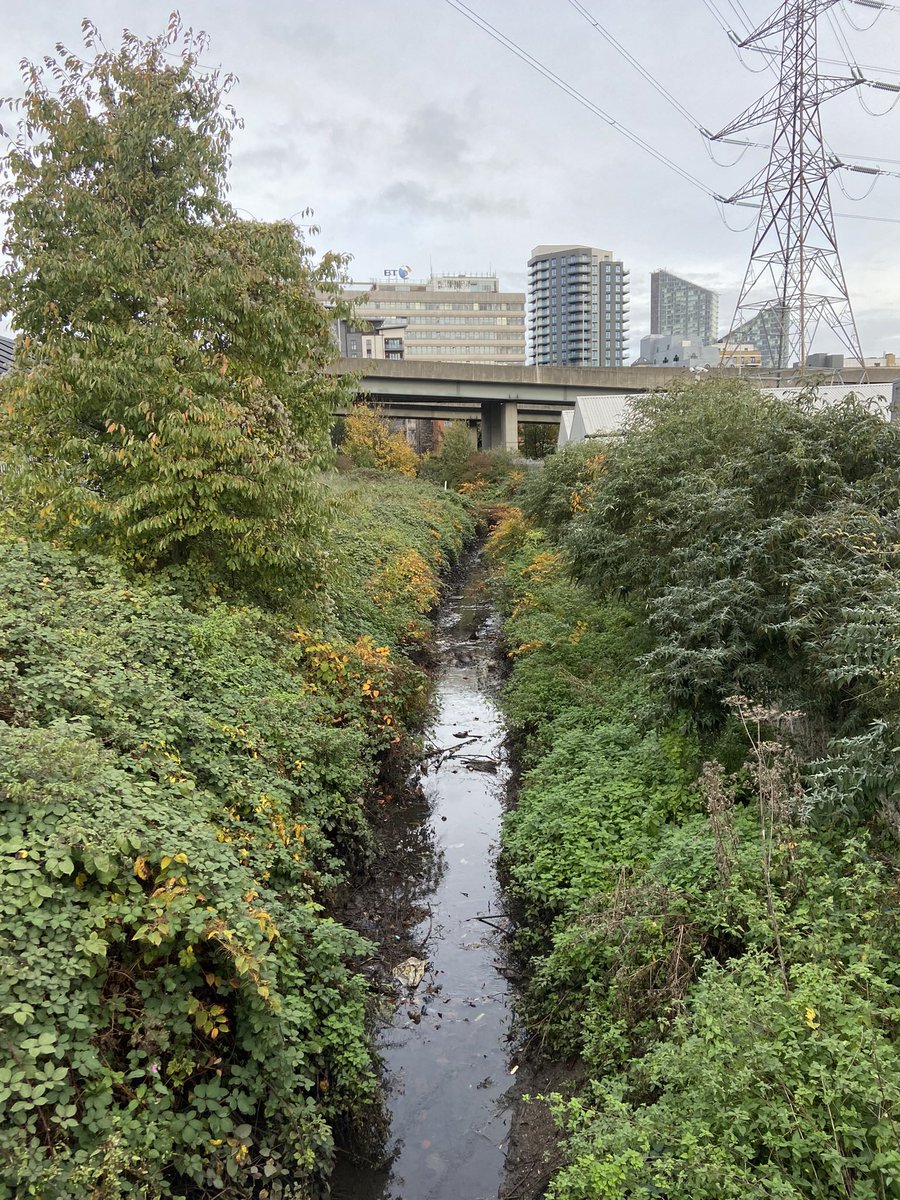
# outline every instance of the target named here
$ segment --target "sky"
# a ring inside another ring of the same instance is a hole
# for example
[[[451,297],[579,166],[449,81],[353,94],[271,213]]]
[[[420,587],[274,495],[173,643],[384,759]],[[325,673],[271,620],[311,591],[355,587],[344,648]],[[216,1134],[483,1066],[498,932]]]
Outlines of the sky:
[[[354,280],[382,279],[384,271],[408,264],[417,278],[436,272],[496,272],[505,288],[525,291],[527,259],[538,244],[575,242],[610,249],[630,270],[632,352],[649,328],[649,274],[660,266],[719,292],[721,331],[727,329],[750,252],[753,213],[740,207],[726,210],[727,228],[713,199],[644,152],[504,48],[442,0],[186,0],[178,7],[184,22],[211,36],[206,60],[239,76],[231,99],[245,123],[234,139],[230,199],[240,213],[265,220],[293,216],[318,223],[315,247],[350,253]],[[468,0],[470,8],[714,193],[730,196],[765,164],[766,151],[717,146],[714,161],[702,136],[585,19],[570,0]],[[775,0],[580,0],[582,4],[704,128],[719,129],[774,82],[758,55],[738,56],[709,3],[733,30],[761,23],[777,5]],[[900,352],[900,178],[881,178],[864,201],[869,178],[842,174],[831,186],[839,246],[865,355]],[[0,52],[0,96],[21,95],[20,59],[39,60],[59,42],[79,49],[81,17],[89,16],[112,46],[124,27],[141,36],[163,31],[173,4],[152,0],[29,0],[5,23]],[[855,90],[832,100],[823,110],[826,141],[840,156],[862,155],[900,174],[900,107],[880,117],[869,115]],[[870,76],[900,84],[900,12],[883,14],[868,33],[852,28],[871,22],[871,10],[844,0],[834,8],[839,34],[821,20],[820,56],[844,59],[841,34],[857,62],[881,69]],[[892,95],[865,88],[864,104],[879,113],[889,109]],[[846,66],[824,62],[821,71],[846,74]],[[837,350],[827,337],[814,348]],[[768,129],[746,135],[765,142]]]

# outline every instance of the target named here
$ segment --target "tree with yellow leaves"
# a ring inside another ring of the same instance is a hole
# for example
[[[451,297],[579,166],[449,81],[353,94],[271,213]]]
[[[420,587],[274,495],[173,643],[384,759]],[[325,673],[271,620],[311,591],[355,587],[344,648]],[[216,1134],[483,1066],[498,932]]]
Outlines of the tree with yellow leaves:
[[[360,403],[354,407],[346,419],[346,434],[343,448],[355,465],[395,472],[408,477],[414,477],[417,472],[417,456],[401,434],[392,432],[380,409]]]

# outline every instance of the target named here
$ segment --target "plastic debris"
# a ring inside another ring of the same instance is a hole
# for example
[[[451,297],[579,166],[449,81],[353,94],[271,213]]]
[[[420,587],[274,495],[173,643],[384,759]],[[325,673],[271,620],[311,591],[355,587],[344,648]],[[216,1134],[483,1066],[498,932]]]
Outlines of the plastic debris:
[[[392,972],[394,979],[411,989],[415,989],[421,981],[424,975],[426,964],[426,960],[414,957],[410,957],[399,964]]]

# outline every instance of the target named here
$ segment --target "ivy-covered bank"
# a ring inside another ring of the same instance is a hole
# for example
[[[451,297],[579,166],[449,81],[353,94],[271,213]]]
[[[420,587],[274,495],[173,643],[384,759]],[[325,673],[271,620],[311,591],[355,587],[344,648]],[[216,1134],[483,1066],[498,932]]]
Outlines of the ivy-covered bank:
[[[7,534],[0,545],[0,1017],[4,1050],[0,1076],[0,1195],[14,1197],[307,1196],[328,1173],[335,1125],[353,1119],[373,1097],[375,1082],[364,1020],[365,984],[345,965],[361,942],[327,915],[328,892],[368,850],[363,800],[387,757],[398,754],[424,711],[427,681],[407,654],[420,643],[444,571],[471,530],[464,500],[424,483],[366,473],[333,478],[339,513],[328,543],[330,581],[281,612],[232,599],[186,594],[177,574],[167,581],[127,574],[110,559]]]
[[[900,539],[900,441],[897,431],[853,401],[831,409],[772,401],[744,386],[717,382],[639,401],[624,436],[562,453],[524,487],[522,514],[509,516],[490,540],[512,667],[505,703],[525,768],[518,804],[505,823],[502,864],[531,976],[522,1010],[534,1034],[555,1054],[581,1056],[589,1082],[574,1101],[551,1100],[564,1134],[565,1163],[548,1188],[553,1200],[698,1200],[755,1196],[811,1200],[900,1197],[900,975],[897,734],[900,607],[895,560]]]
[[[347,966],[363,943],[327,916],[333,887],[370,852],[364,798],[423,717],[427,681],[414,662],[443,573],[472,528],[463,499],[388,473],[332,476],[334,412],[353,400],[353,382],[330,374],[333,319],[351,314],[339,295],[346,255],[315,252],[293,221],[243,220],[227,201],[231,137],[240,120],[226,97],[236,80],[211,67],[208,40],[173,17],[159,37],[103,37],[87,19],[81,48],[25,64],[0,169],[0,215],[5,229],[0,314],[17,332],[14,362],[0,382],[0,1199],[303,1200],[326,1191],[335,1131],[364,1114],[376,1091],[364,1019],[365,985]]]

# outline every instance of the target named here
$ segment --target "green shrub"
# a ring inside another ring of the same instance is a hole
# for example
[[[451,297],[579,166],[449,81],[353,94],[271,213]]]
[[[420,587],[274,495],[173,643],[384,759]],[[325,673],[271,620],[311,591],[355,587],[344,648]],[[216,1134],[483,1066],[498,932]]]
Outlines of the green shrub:
[[[242,1197],[266,1187],[270,1196],[309,1197],[329,1173],[334,1125],[370,1119],[378,1091],[365,1019],[366,983],[347,965],[366,945],[327,916],[322,904],[353,862],[364,862],[370,841],[362,801],[386,757],[396,752],[424,713],[425,679],[397,644],[417,636],[438,581],[469,529],[464,502],[413,480],[386,491],[357,478],[343,483],[346,521],[367,534],[366,557],[341,579],[341,594],[289,597],[278,613],[220,599],[185,571],[136,582],[111,560],[19,540],[0,546],[0,845],[0,1032],[5,1064],[0,1070],[0,1195],[107,1200],[122,1197]],[[417,592],[403,572],[390,570],[417,546],[429,549]],[[350,548],[337,543],[334,556],[349,568]],[[385,572],[397,585],[383,596]]]
[[[497,589],[514,664],[504,700],[527,765],[516,809],[505,822],[502,860],[525,923],[517,938],[531,970],[522,1015],[551,1051],[581,1055],[591,1078],[581,1098],[550,1098],[565,1134],[565,1165],[549,1186],[553,1200],[701,1200],[709,1196],[900,1198],[897,887],[897,563],[900,461],[896,432],[852,400],[829,410],[765,398],[743,384],[715,382],[639,399],[629,427],[588,474],[588,450],[558,456],[523,491],[531,531],[513,523],[495,542]]]
[[[552,538],[557,539],[576,515],[587,510],[591,502],[595,484],[605,471],[606,453],[605,444],[587,442],[569,446],[545,461],[543,467],[530,475],[523,489],[520,501],[526,515],[531,522],[547,531]]]
[[[900,541],[900,441],[896,429],[853,399],[825,408],[767,397],[741,381],[674,386],[668,394],[637,398],[627,434],[607,446],[604,468],[595,478],[587,511],[570,526],[566,541],[577,573],[603,594],[628,595],[646,616],[656,642],[647,659],[653,684],[679,706],[690,706],[703,720],[721,721],[723,699],[737,693],[802,709],[828,729],[842,726],[849,715],[852,733],[884,710],[874,691],[893,686],[896,671],[897,619],[896,548]]]
[[[820,962],[792,968],[788,993],[766,956],[749,955],[726,968],[711,966],[694,989],[686,1014],[676,1023],[670,1039],[634,1065],[628,1080],[598,1086],[594,1098],[556,1107],[572,1134],[569,1165],[555,1178],[549,1193],[556,1200],[644,1200],[663,1195],[674,1200],[758,1196],[827,1200],[840,1195],[876,1198],[900,1196],[900,1157],[896,1127],[900,1116],[900,1056],[896,1040],[896,986],[887,987],[860,960],[850,972]]]

